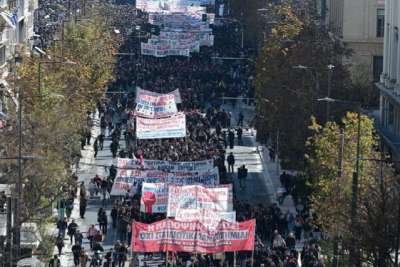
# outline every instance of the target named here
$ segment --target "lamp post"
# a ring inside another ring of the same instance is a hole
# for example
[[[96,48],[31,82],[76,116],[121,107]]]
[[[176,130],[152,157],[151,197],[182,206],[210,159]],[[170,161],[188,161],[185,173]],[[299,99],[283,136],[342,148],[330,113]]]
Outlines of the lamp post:
[[[319,74],[317,70],[313,67],[306,66],[302,65],[299,65],[291,67],[294,69],[302,70],[310,73],[315,83],[315,88],[318,93],[320,90]],[[332,64],[330,64],[326,66],[328,70],[328,80],[327,93],[327,97],[330,98],[331,96],[331,82],[332,78],[333,70],[336,67]],[[328,100],[326,103],[326,122],[329,121],[330,115],[330,103]]]
[[[354,235],[356,231],[358,200],[358,183],[360,172],[360,162],[361,146],[360,142],[361,136],[361,103],[357,102],[334,99],[329,97],[325,97],[317,100],[317,101],[331,103],[349,104],[357,107],[357,139],[356,156],[355,171],[353,172],[352,183],[352,191],[351,214],[351,231]],[[355,239],[353,235],[351,243],[349,254],[349,267],[355,266],[358,259],[357,258]]]

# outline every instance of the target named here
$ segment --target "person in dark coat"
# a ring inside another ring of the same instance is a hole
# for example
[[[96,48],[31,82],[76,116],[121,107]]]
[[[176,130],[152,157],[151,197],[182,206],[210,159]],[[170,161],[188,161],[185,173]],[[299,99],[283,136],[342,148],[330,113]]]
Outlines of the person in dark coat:
[[[234,156],[232,152],[228,155],[227,159],[228,165],[228,172],[234,172],[235,157]]]
[[[233,131],[231,130],[229,130],[228,134],[228,138],[230,149],[233,149],[234,147],[234,140],[235,136]]]
[[[77,228],[78,230],[78,225],[76,224],[74,220],[72,220],[72,221],[68,226],[68,236],[70,236],[71,245],[73,243],[73,239],[75,235]]]
[[[78,266],[80,262],[80,257],[82,250],[82,248],[79,242],[75,242],[75,244],[71,247],[72,255],[73,253],[74,265],[77,266]]]
[[[80,201],[79,205],[80,203],[79,208],[80,216],[83,220],[85,215],[87,204],[87,200],[88,199],[84,198],[81,197]]]

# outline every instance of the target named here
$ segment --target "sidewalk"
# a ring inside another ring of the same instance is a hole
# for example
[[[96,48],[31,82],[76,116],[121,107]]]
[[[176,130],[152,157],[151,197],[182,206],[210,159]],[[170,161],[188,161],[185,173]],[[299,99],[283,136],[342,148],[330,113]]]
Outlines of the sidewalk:
[[[260,144],[256,140],[256,129],[250,129],[246,130],[249,121],[254,117],[255,113],[254,106],[250,106],[240,101],[233,107],[229,103],[222,106],[226,111],[231,112],[231,119],[232,129],[237,123],[240,110],[244,116],[243,143],[245,145],[240,146],[236,146],[236,133],[235,136],[235,146],[233,150],[227,149],[227,155],[231,152],[233,152],[237,163],[235,163],[235,172],[234,176],[235,184],[235,188],[237,188],[237,170],[236,168],[243,164],[247,166],[249,174],[256,173],[261,177],[256,180],[253,175],[249,175],[249,176],[246,182],[246,187],[245,191],[249,194],[248,199],[258,199],[260,191],[265,190],[264,195],[264,204],[266,196],[270,204],[277,203],[277,191],[282,186],[280,182],[280,174],[277,173],[277,163],[270,160],[268,148]],[[284,212],[288,211],[295,214],[296,212],[294,203],[291,196],[287,196],[280,207]],[[242,153],[253,153],[256,152],[258,156],[252,155],[252,158],[245,159]],[[280,173],[282,171],[281,165],[279,166]]]

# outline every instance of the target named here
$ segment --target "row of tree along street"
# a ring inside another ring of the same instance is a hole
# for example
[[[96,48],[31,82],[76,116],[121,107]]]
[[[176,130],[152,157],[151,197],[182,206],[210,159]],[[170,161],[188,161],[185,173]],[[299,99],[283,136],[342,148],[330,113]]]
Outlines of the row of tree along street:
[[[397,174],[391,166],[389,156],[382,148],[382,143],[374,129],[373,122],[368,116],[362,114],[364,108],[372,107],[377,98],[370,95],[372,83],[363,87],[351,74],[348,66],[343,65],[343,58],[351,56],[352,51],[346,48],[345,44],[330,33],[319,21],[318,15],[311,9],[304,13],[299,12],[289,4],[275,5],[270,4],[265,10],[266,38],[258,55],[256,77],[254,84],[256,90],[258,139],[279,155],[284,169],[298,171],[288,188],[296,203],[310,207],[317,215],[314,224],[319,226],[327,240],[323,244],[323,252],[335,265],[339,260],[342,267],[349,259],[351,266],[359,266],[362,262],[378,266],[394,266],[397,261],[400,237],[399,216],[400,212],[399,199],[399,184]],[[273,140],[279,139],[279,146]]]

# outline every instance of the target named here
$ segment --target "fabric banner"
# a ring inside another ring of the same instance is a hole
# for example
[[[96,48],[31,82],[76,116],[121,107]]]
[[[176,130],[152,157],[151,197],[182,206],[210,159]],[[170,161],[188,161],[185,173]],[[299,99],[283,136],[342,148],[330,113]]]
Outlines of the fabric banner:
[[[117,158],[117,165],[119,169],[137,169],[154,170],[158,170],[168,172],[202,172],[209,171],[214,169],[214,160],[193,161],[189,162],[174,162],[159,160],[150,160],[144,159],[142,163],[139,159],[122,158]]]
[[[115,180],[111,191],[111,195],[116,196],[122,196],[126,194],[127,190],[135,190],[142,185],[143,182],[150,183],[165,183],[179,185],[184,185],[199,184],[209,186],[215,186],[219,184],[219,178],[218,167],[211,170],[204,172],[182,172],[170,173],[161,171],[153,170],[122,169],[118,169],[117,176]]]
[[[174,48],[171,44],[159,45],[149,44],[145,43],[141,43],[141,53],[142,55],[146,55],[158,57],[177,56],[182,56],[189,57],[190,55],[190,49],[180,49]]]
[[[186,117],[184,113],[180,113],[176,115],[168,118],[152,119],[137,117],[136,120],[136,135],[138,139],[152,139],[175,138],[182,138],[186,137]]]
[[[162,95],[162,94],[156,96],[148,94],[144,91],[139,91],[136,95],[136,102],[135,115],[148,118],[161,118],[166,117],[177,114],[178,111],[175,100],[175,95],[171,94],[166,94]]]
[[[238,251],[252,251],[254,248],[255,232],[256,221],[253,219],[245,222],[235,223],[225,221],[221,221],[214,231],[210,231],[198,221],[194,222],[181,222],[169,219],[150,224],[145,224],[137,222],[132,223],[133,234],[132,235],[132,252],[160,252],[167,251],[197,253],[214,253]]]
[[[168,200],[168,184],[164,183],[142,183],[142,191],[141,202],[140,210],[149,214],[158,213],[166,213],[167,206]]]
[[[136,89],[136,95],[135,100],[136,102],[140,95],[145,95],[154,96],[156,97],[164,95],[164,94],[154,92],[142,89],[138,87]],[[170,92],[165,95],[174,95],[175,97],[175,102],[178,104],[182,103],[182,100],[179,89],[177,89],[175,90]]]
[[[178,221],[194,221],[199,220],[199,222],[203,224],[206,228],[210,230],[214,230],[222,220],[230,222],[236,222],[236,211],[226,212],[221,212],[215,211],[208,209],[178,209],[176,213],[175,219]]]
[[[178,209],[207,209],[215,211],[220,211],[227,212],[233,210],[232,195],[232,186],[217,186],[212,188],[208,188],[200,185],[191,185],[185,186],[169,185],[167,215],[169,217],[175,217]]]

